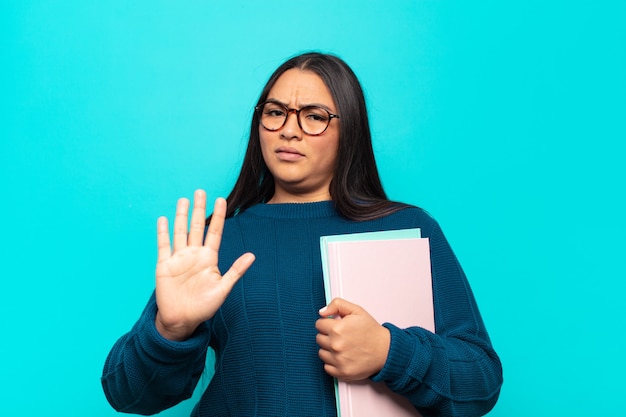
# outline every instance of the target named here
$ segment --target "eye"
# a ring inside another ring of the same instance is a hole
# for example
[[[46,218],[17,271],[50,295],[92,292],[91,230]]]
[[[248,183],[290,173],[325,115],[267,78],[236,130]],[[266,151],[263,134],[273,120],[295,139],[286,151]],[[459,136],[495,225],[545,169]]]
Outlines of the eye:
[[[264,107],[263,111],[263,115],[269,117],[284,117],[286,113],[285,114],[285,110],[281,107],[275,104],[268,104]]]
[[[313,122],[326,122],[329,118],[328,112],[322,108],[316,107],[312,107],[310,108],[306,108],[302,109],[303,117],[307,120]]]

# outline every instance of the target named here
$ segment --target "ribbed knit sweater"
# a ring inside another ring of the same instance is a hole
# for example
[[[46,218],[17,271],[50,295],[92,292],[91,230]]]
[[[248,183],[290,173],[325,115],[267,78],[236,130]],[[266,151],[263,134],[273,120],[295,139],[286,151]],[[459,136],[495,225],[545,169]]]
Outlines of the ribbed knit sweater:
[[[175,342],[162,338],[155,328],[156,301],[153,295],[133,329],[117,341],[106,360],[102,378],[103,389],[111,405],[119,411],[142,414],[154,414],[190,397],[204,369],[207,349],[213,348],[216,356],[215,373],[193,412],[193,416],[232,416],[241,417],[268,416],[313,417],[336,416],[333,379],[325,373],[316,342],[315,322],[319,317],[318,310],[325,305],[319,238],[325,235],[411,228],[419,227],[423,237],[430,237],[436,334],[418,327],[402,329],[385,322],[392,336],[387,363],[372,379],[385,382],[391,389],[405,396],[426,416],[479,416],[491,409],[498,397],[502,380],[501,364],[493,349],[466,278],[454,254],[435,220],[419,208],[408,208],[377,220],[360,222],[349,221],[337,214],[331,202],[297,204],[259,204],[226,221],[219,256],[220,270],[226,271],[237,257],[248,251],[256,254],[256,261],[237,283],[223,305],[212,319],[206,322],[186,341]]]

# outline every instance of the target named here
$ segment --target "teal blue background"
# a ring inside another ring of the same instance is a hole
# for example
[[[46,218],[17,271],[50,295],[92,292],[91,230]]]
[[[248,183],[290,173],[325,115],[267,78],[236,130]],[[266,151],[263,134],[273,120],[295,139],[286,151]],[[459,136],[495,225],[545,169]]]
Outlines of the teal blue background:
[[[341,55],[354,69],[365,88],[382,179],[390,197],[427,208],[440,222],[469,277],[493,341],[504,363],[505,381],[500,400],[490,416],[620,415],[626,369],[624,236],[625,232],[626,8],[621,1],[481,2],[426,1],[209,2],[45,1],[4,1],[0,7],[0,167],[2,210],[0,313],[2,319],[0,415],[113,416],[98,382],[103,362],[113,342],[133,325],[152,289],[155,258],[155,220],[161,214],[172,216],[176,199],[204,187],[211,198],[226,194],[233,184],[244,150],[253,105],[270,72],[290,55],[313,48]],[[161,414],[165,416],[188,416],[193,399]]]

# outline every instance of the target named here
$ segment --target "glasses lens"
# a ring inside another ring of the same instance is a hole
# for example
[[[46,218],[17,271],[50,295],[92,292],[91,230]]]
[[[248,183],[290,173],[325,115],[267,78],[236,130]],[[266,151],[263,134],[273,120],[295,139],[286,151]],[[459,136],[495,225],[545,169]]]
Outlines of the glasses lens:
[[[301,127],[305,133],[312,135],[316,135],[325,131],[329,124],[330,120],[330,115],[325,109],[315,106],[301,108],[299,115]]]
[[[276,103],[269,102],[264,104],[261,114],[261,122],[264,127],[269,130],[276,130],[280,129],[283,125],[287,116],[287,112],[284,107]]]

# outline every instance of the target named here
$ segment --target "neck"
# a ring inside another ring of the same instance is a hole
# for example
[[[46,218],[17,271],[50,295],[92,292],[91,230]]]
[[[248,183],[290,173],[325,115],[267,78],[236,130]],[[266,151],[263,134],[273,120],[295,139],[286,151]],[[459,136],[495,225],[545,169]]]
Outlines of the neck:
[[[325,201],[332,200],[330,193],[328,191],[324,192],[305,194],[296,194],[286,193],[277,189],[271,199],[267,201],[267,204],[297,203],[305,203]]]

